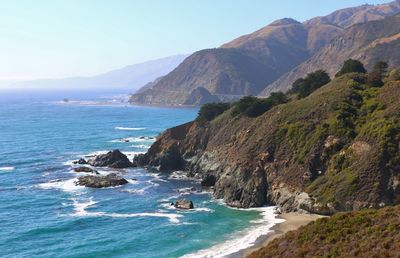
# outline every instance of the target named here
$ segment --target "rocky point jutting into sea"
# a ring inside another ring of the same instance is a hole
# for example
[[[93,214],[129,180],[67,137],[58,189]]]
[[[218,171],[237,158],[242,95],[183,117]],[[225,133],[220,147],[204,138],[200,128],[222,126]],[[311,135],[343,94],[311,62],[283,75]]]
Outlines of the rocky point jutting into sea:
[[[212,186],[215,197],[224,199],[228,205],[236,207],[257,207],[268,204],[276,205],[283,211],[303,211],[327,215],[342,211],[358,210],[364,208],[377,208],[398,203],[400,194],[400,180],[398,170],[400,166],[399,141],[400,137],[399,114],[400,83],[398,79],[387,81],[383,87],[374,87],[366,84],[367,75],[352,73],[335,79],[305,98],[278,105],[256,117],[250,117],[245,114],[235,112],[235,105],[209,121],[194,121],[166,130],[151,147],[146,154],[137,156],[133,163],[138,166],[148,166],[162,171],[169,170],[185,170],[188,176],[202,179],[203,185]]]

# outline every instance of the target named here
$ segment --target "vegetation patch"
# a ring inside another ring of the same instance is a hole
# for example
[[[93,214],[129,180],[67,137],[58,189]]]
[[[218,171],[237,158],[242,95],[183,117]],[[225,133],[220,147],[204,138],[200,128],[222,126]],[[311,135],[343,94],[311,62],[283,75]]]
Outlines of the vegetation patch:
[[[340,213],[328,218],[323,218],[302,227],[295,231],[290,231],[282,237],[275,239],[266,246],[248,256],[250,258],[262,257],[266,258],[273,257],[398,257],[400,250],[400,234],[398,233],[400,229],[400,206],[395,206],[377,210],[369,209],[356,212],[344,213]]]

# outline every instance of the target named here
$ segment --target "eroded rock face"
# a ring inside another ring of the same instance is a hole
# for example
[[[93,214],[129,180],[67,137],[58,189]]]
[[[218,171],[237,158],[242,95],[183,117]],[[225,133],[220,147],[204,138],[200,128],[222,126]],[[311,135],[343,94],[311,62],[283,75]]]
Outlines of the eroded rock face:
[[[128,181],[114,173],[112,173],[105,176],[97,176],[91,175],[79,177],[77,182],[75,184],[77,185],[89,187],[94,188],[98,188],[113,187],[126,184],[128,183]]]
[[[98,155],[93,159],[89,160],[88,163],[89,164],[95,167],[101,167],[120,168],[125,168],[132,167],[133,165],[129,160],[126,155],[125,155],[121,152],[118,150],[114,150],[104,154]]]
[[[181,200],[177,200],[174,205],[176,207],[174,208],[183,209],[193,209],[194,207],[193,202],[189,200],[185,199],[179,199]]]

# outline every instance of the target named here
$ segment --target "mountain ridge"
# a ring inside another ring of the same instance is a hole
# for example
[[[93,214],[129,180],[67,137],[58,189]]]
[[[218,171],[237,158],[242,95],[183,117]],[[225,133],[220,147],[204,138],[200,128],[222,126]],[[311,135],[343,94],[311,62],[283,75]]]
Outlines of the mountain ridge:
[[[278,85],[276,81],[283,77],[289,72],[294,70],[300,65],[317,53],[345,30],[356,24],[371,21],[380,20],[400,12],[400,1],[397,0],[386,4],[376,5],[366,5],[338,10],[326,16],[316,17],[301,23],[289,18],[280,19],[252,33],[244,35],[222,45],[218,48],[211,50],[215,54],[213,58],[206,58],[207,50],[195,52],[196,58],[188,58],[172,72],[165,76],[152,86],[151,90],[143,91],[131,97],[131,103],[139,104],[190,105],[196,105],[187,99],[195,88],[200,87],[206,89],[208,93],[218,98],[222,101],[231,101],[247,95],[256,95],[265,96],[274,91],[288,89],[287,83]],[[236,50],[237,58],[245,58],[247,63],[251,59],[260,64],[252,68],[266,71],[255,74],[254,79],[264,81],[263,89],[257,84],[253,84],[246,78],[247,72],[240,69],[227,71],[223,69],[232,65],[230,61],[225,60],[218,66],[214,64],[220,61],[217,53],[229,50]],[[231,84],[242,85],[242,90],[234,92],[224,80],[217,80],[211,83],[209,78],[218,78],[229,78]],[[195,73],[187,67],[197,69]],[[177,92],[166,92],[166,89]],[[269,91],[268,87],[274,89]],[[306,75],[302,73],[300,77]]]

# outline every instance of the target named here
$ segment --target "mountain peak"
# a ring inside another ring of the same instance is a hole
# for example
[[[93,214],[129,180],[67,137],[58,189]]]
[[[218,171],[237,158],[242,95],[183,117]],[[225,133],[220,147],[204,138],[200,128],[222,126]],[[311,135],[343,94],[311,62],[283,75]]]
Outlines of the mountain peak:
[[[301,24],[301,23],[294,19],[290,18],[282,18],[284,19],[280,19],[273,22],[268,25],[271,26],[283,26],[293,24]]]

